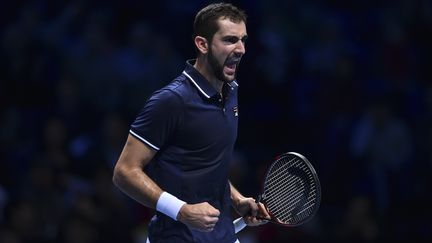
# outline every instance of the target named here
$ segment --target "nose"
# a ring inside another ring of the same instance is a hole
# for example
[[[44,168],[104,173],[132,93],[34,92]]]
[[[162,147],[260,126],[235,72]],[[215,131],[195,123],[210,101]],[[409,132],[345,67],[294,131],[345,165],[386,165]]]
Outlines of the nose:
[[[245,43],[241,40],[240,39],[237,43],[237,45],[235,51],[236,54],[241,55],[245,54],[246,50],[245,47]]]

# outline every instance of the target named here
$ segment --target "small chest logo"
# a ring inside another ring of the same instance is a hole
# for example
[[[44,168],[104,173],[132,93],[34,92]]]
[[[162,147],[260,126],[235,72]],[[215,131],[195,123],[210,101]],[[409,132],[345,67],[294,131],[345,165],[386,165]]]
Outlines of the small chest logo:
[[[236,117],[238,117],[238,108],[236,105],[233,109],[234,115]]]

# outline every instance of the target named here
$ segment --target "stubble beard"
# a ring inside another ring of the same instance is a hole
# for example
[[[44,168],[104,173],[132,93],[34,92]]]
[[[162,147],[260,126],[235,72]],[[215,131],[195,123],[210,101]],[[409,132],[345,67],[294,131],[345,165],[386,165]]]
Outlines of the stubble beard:
[[[234,80],[236,76],[237,70],[236,71],[236,72],[233,79],[231,79],[225,76],[224,73],[223,68],[224,70],[224,64],[221,65],[215,57],[211,48],[210,47],[208,54],[208,60],[211,68],[215,77],[219,80],[223,82],[230,82]]]

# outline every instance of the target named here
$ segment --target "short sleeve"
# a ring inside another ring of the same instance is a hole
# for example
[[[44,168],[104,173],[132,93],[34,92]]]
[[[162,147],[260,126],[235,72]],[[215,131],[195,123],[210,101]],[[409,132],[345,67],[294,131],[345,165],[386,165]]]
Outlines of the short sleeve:
[[[147,102],[131,126],[129,133],[147,145],[155,150],[160,150],[174,133],[181,123],[183,116],[183,103],[180,97],[175,93],[170,90],[162,90],[153,94]]]

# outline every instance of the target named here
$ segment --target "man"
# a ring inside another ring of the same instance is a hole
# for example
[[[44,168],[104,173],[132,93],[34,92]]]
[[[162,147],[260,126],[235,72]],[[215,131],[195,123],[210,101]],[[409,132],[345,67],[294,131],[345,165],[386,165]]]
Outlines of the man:
[[[235,79],[239,63],[245,51],[246,29],[246,16],[243,11],[230,4],[225,3],[209,4],[197,13],[194,23],[194,43],[198,52],[196,60],[189,60],[182,74],[169,84],[152,95],[132,125],[127,141],[114,170],[113,182],[125,193],[145,206],[156,209],[156,214],[149,226],[149,241],[153,243],[158,242],[238,242],[234,232],[231,215],[231,205],[241,215],[249,225],[259,225],[267,222],[261,218],[269,218],[262,204],[256,204],[253,198],[246,198],[238,192],[228,180],[229,164],[237,134],[238,109],[237,104],[237,84]]]

